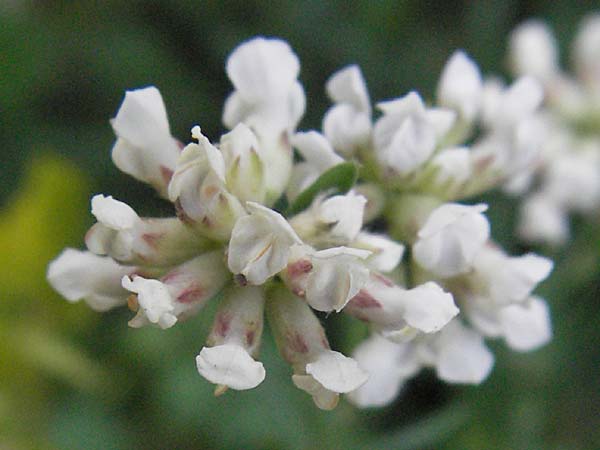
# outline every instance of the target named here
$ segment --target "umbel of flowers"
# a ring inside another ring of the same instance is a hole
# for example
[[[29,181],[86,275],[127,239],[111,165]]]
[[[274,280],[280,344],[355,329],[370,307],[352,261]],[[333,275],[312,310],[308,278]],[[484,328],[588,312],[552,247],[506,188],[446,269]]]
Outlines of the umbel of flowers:
[[[543,22],[532,20],[521,25],[511,34],[509,54],[512,69],[515,74],[535,76],[542,84],[546,92],[546,98],[542,112],[546,135],[539,160],[526,177],[519,192],[529,191],[522,205],[519,231],[523,238],[536,242],[544,242],[555,245],[563,244],[570,235],[568,216],[571,212],[598,217],[600,209],[600,14],[596,13],[584,18],[573,44],[571,53],[575,74],[565,73],[558,64],[558,48],[551,31]]]
[[[85,236],[87,250],[65,249],[48,267],[48,280],[69,302],[83,299],[99,312],[126,304],[134,313],[130,327],[156,326],[166,329],[200,312],[208,301],[218,302],[213,328],[196,358],[198,373],[217,386],[214,393],[255,388],[267,375],[258,355],[265,316],[283,358],[291,365],[293,384],[310,394],[318,408],[333,409],[342,393],[359,406],[378,406],[393,401],[404,381],[424,367],[433,367],[441,379],[454,383],[478,383],[486,378],[494,362],[483,338],[502,338],[517,351],[532,350],[546,343],[552,334],[546,301],[531,294],[537,285],[550,274],[552,262],[536,255],[509,256],[491,240],[485,204],[467,205],[457,201],[510,182],[528,171],[536,159],[542,138],[535,114],[543,97],[540,85],[531,78],[518,79],[512,86],[485,91],[477,66],[461,51],[453,55],[442,72],[435,106],[427,105],[416,91],[379,104],[376,118],[359,67],[349,66],[332,75],[325,88],[333,103],[323,120],[323,131],[296,131],[305,108],[305,93],[298,80],[300,61],[284,41],[259,37],[241,44],[228,59],[226,69],[234,89],[225,102],[223,122],[231,131],[211,142],[196,125],[192,129],[192,142],[185,146],[172,136],[160,92],[154,86],[128,92],[112,123],[117,139],[111,154],[118,169],[154,187],[158,195],[173,203],[174,217],[142,218],[128,205],[109,196],[94,195],[90,208],[97,221]],[[347,314],[370,325],[371,336],[356,348],[352,358],[330,348],[324,327],[314,311]]]

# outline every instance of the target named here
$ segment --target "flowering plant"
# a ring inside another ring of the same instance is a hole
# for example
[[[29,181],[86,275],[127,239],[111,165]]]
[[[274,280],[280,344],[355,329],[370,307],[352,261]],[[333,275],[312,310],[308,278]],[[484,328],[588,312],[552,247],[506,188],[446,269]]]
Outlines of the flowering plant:
[[[142,218],[127,204],[102,194],[92,197],[91,210],[97,221],[84,237],[88,251],[66,249],[48,266],[48,281],[69,301],[85,300],[93,309],[103,311],[126,304],[134,313],[130,327],[156,326],[167,329],[199,312],[211,300],[219,303],[207,342],[196,357],[198,373],[216,386],[215,393],[255,388],[267,374],[258,356],[265,314],[282,356],[291,366],[293,384],[310,395],[320,409],[334,409],[341,394],[360,407],[385,405],[394,399],[405,381],[424,367],[433,367],[439,378],[452,383],[481,383],[490,372],[494,358],[483,339],[502,337],[513,350],[528,351],[547,343],[552,334],[547,303],[532,292],[552,272],[552,261],[538,255],[509,256],[492,240],[486,205],[459,203],[496,187],[516,184],[534,168],[545,136],[538,114],[544,91],[534,77],[524,76],[507,88],[495,82],[484,83],[478,67],[463,51],[454,53],[442,71],[435,104],[427,105],[416,91],[376,105],[381,114],[375,116],[360,68],[347,66],[331,76],[325,88],[333,104],[323,118],[322,131],[297,131],[307,101],[299,77],[300,62],[286,42],[258,37],[241,44],[228,58],[226,69],[234,88],[224,104],[223,122],[230,131],[215,142],[203,135],[199,125],[191,128],[193,142],[184,146],[172,136],[160,91],[153,87],[129,91],[111,123],[117,137],[111,156],[118,169],[149,185],[173,205],[174,217]],[[349,357],[331,349],[317,312],[347,314],[368,324],[372,334]]]

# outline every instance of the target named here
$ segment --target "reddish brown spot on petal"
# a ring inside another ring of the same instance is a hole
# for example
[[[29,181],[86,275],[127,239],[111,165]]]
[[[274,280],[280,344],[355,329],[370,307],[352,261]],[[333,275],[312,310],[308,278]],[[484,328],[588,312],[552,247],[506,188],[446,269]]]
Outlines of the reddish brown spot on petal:
[[[175,270],[173,270],[161,278],[161,280],[163,283],[167,283],[171,282],[176,279],[181,275],[181,273]]]
[[[360,290],[358,294],[350,300],[351,306],[358,308],[364,309],[369,308],[381,308],[381,304],[372,296],[368,292],[364,290]]]
[[[206,292],[199,286],[195,284],[192,284],[178,295],[177,300],[181,303],[191,303],[197,301],[202,300]]]
[[[371,272],[373,273],[371,274],[373,278],[388,287],[392,287],[395,285],[393,281],[392,281],[386,277],[380,274]]]
[[[311,261],[307,259],[301,259],[292,263],[287,266],[287,271],[290,278],[295,278],[302,275],[310,272],[313,268]]]
[[[135,294],[131,294],[127,299],[127,305],[129,309],[133,312],[137,312],[139,308],[139,304],[138,302],[137,295]]]
[[[177,145],[180,151],[184,149],[185,148],[185,144],[181,141],[177,139],[175,139]]]
[[[308,345],[303,336],[298,333],[299,332],[296,332],[288,334],[287,339],[288,345],[291,350],[296,353],[307,353],[309,350]]]
[[[167,184],[169,183],[173,175],[173,170],[161,165],[160,168],[161,175],[163,179],[163,181]]]
[[[177,199],[174,204],[175,208],[176,215],[180,221],[188,225],[192,225],[196,222],[188,216],[185,212],[183,208],[179,199]]]
[[[209,185],[204,188],[204,192],[203,192],[206,197],[211,198],[216,195],[219,191],[219,189],[217,186],[213,185]]]
[[[251,329],[253,330],[247,330],[245,335],[246,343],[248,346],[252,346],[254,342],[255,336],[255,330]]]
[[[165,233],[144,233],[141,237],[144,242],[149,246],[154,249],[157,249],[159,241],[163,238],[164,234]]]
[[[219,313],[215,318],[215,322],[213,332],[219,336],[224,337],[226,336],[230,328],[231,323],[231,319],[232,319],[230,315],[226,313]]]

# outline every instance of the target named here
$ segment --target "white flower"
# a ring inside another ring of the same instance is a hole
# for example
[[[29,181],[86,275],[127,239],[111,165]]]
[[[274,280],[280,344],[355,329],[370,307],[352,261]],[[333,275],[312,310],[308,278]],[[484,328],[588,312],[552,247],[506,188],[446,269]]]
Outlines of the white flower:
[[[227,61],[227,72],[236,89],[226,100],[223,116],[223,122],[228,128],[232,128],[242,121],[252,128],[258,138],[264,163],[267,168],[265,172],[267,191],[266,204],[272,205],[285,190],[289,181],[293,160],[293,153],[288,139],[304,113],[305,105],[305,95],[301,84],[296,80],[300,67],[298,59],[287,43],[281,40],[258,37],[243,43],[234,50]]]
[[[392,342],[375,333],[359,345],[354,351],[352,356],[360,366],[364,368],[369,375],[367,382],[346,396],[356,406],[363,408],[384,406],[392,402],[397,396],[407,378],[415,374],[421,365],[413,358],[405,365],[404,351],[407,347]]]
[[[445,135],[454,123],[455,115],[452,111],[440,109],[426,109],[420,96],[415,92],[411,92],[404,97],[390,101],[377,104],[384,114],[376,123],[374,129],[374,144],[377,158],[384,167],[388,167],[401,175],[406,175],[422,165],[434,152],[438,139]]]
[[[68,248],[49,264],[47,272],[47,278],[52,287],[70,302],[75,302],[83,298],[93,310],[104,311],[126,304],[128,293],[121,285],[122,277],[135,271],[135,267],[126,267],[118,264],[110,258],[98,256],[92,253]]]
[[[161,195],[166,196],[166,189],[176,164],[180,148],[178,142],[171,135],[165,107],[159,91],[154,87],[145,88],[126,92],[125,98],[111,124],[118,138],[112,150],[112,159],[116,166],[121,170],[139,180],[151,184]]]
[[[265,371],[262,363],[254,360],[251,355],[258,353],[263,326],[264,294],[261,288],[249,286],[241,288],[237,287],[228,290],[219,306],[212,330],[207,340],[208,347],[203,347],[196,360],[199,373],[211,382],[238,390],[254,388],[265,379]]]
[[[551,196],[542,194],[535,194],[527,198],[521,205],[519,221],[517,229],[519,235],[526,240],[534,242],[547,242],[553,245],[559,245],[565,242],[569,235],[569,228],[567,215],[567,211],[554,200]]]
[[[368,280],[369,276],[369,271],[362,260],[369,256],[370,252],[363,250],[354,249],[343,247],[336,247],[314,253],[310,258],[313,269],[308,275],[306,282],[306,301],[315,309],[321,311],[341,311],[349,300],[355,296]]]
[[[241,202],[252,201],[261,203],[265,201],[267,191],[264,157],[256,137],[252,130],[244,124],[240,123],[234,127],[232,131],[222,136],[220,142],[220,148],[226,165],[226,181],[227,187]]]
[[[174,302],[166,286],[160,281],[153,279],[148,279],[138,276],[129,277],[125,275],[122,279],[122,286],[133,293],[137,294],[137,302],[139,306],[138,313],[128,324],[132,327],[137,328],[149,322],[157,325],[164,329],[172,327],[177,321],[177,317],[173,314],[174,306]]]
[[[434,364],[438,377],[450,383],[461,383],[478,384],[487,378],[493,365],[494,357],[485,344],[481,335],[475,331],[463,325],[457,318],[451,322],[441,331],[432,344],[435,354]]]
[[[290,223],[302,239],[316,246],[346,245],[352,242],[357,236],[363,224],[364,209],[367,201],[362,195],[357,195],[352,190],[343,195],[335,195],[327,198],[323,195],[316,197],[309,208],[290,219]]]
[[[470,152],[467,147],[457,147],[444,149],[435,155],[430,163],[437,169],[436,178],[436,183],[443,185],[459,185],[466,182],[471,178],[473,170]]]
[[[283,358],[291,364],[294,370],[293,381],[296,386],[310,394],[318,407],[322,409],[331,409],[336,406],[340,393],[350,392],[366,382],[368,375],[354,360],[330,349],[323,329],[319,321],[307,304],[283,287],[277,287],[270,292],[269,306],[267,310],[271,327],[276,340],[279,351]]]
[[[237,47],[228,58],[226,67],[227,73],[236,90],[227,99],[224,110],[223,121],[227,127],[232,128],[240,122],[263,129],[267,127],[279,132],[294,128],[303,115],[305,104],[304,92],[297,80],[300,68],[299,60],[287,43],[281,40],[258,37],[250,40]]]
[[[418,239],[413,248],[415,259],[421,266],[441,277],[450,277],[468,271],[471,267],[474,257],[488,239],[490,232],[490,227],[486,217],[481,213],[487,209],[486,205],[482,204],[471,206],[449,203],[437,208],[430,214],[425,223],[418,232]]]
[[[483,109],[484,120],[490,128],[504,131],[512,128],[536,112],[543,100],[544,96],[543,89],[539,81],[530,76],[522,76],[515,81],[510,87],[506,88],[503,87],[493,80],[488,81],[484,84]]]
[[[517,257],[509,257],[499,250],[490,246],[484,246],[475,258],[473,265],[475,270],[474,276],[479,280],[477,282],[485,284],[485,293],[498,305],[505,305],[526,300],[538,284],[549,276],[553,266],[552,260],[533,254],[528,254]]]
[[[231,235],[228,252],[228,265],[233,274],[242,274],[247,282],[254,285],[261,285],[270,277],[281,271],[287,265],[290,248],[293,244],[298,244],[302,242],[285,218],[278,213],[257,203],[247,202],[246,206],[250,214],[241,218],[236,222]]]
[[[508,344],[512,349],[520,351],[528,351],[536,349],[548,343],[552,336],[550,313],[547,304],[543,299],[533,296],[527,302],[520,304],[510,305],[500,310],[499,316],[502,333]]]
[[[350,300],[344,311],[358,318],[374,325],[386,337],[395,341],[403,341],[412,339],[420,333],[435,333],[445,326],[459,312],[450,293],[444,292],[435,282],[429,282],[408,290],[396,285],[379,275],[372,274],[370,280],[358,294]]]
[[[223,155],[201,133],[200,128],[196,126],[192,130],[193,137],[198,140],[198,144],[193,143],[186,146],[178,160],[176,169],[168,188],[169,199],[174,202],[179,209],[182,220],[193,223],[196,228],[200,228],[211,236],[222,239],[227,239],[236,219],[244,213],[243,208],[238,200],[228,192],[225,186],[225,166]]]
[[[391,239],[384,235],[361,231],[351,243],[352,247],[363,249],[371,252],[371,254],[365,261],[368,267],[376,271],[385,273],[393,271],[397,267],[401,260],[404,253],[405,246]]]
[[[437,95],[440,105],[458,110],[464,120],[471,122],[473,120],[480,106],[482,93],[482,81],[479,69],[475,63],[463,51],[457,51],[451,57],[446,64],[442,73],[438,86]]]
[[[596,13],[587,16],[583,21],[574,43],[574,58],[578,73],[582,79],[588,83],[597,90],[600,89],[600,14]]]
[[[209,248],[213,245],[210,241],[194,235],[184,224],[175,218],[149,218],[141,219],[130,206],[124,203],[116,200],[109,196],[97,195],[92,198],[92,212],[98,221],[88,232],[85,239],[88,249],[99,255],[108,255],[120,262],[125,264],[151,266],[170,266],[180,263]]]
[[[196,358],[196,362],[199,373],[209,381],[213,383],[226,386],[236,390],[243,390],[255,388],[265,379],[265,371],[262,363],[255,361],[241,346],[233,344],[223,344],[212,347],[204,347]]]
[[[288,197],[293,200],[306,188],[311,184],[323,173],[330,168],[344,161],[340,156],[335,153],[328,140],[322,135],[315,131],[295,133],[292,137],[291,142],[293,147],[297,149],[305,161],[294,164],[292,175],[287,190]]]
[[[370,137],[371,129],[371,110],[370,101],[365,82],[359,67],[355,65],[351,65],[333,74],[325,85],[329,97],[336,104],[328,110],[323,119],[323,131],[335,149],[345,155],[351,155],[359,148],[367,143]]]
[[[518,75],[531,75],[543,80],[548,80],[558,74],[558,55],[557,46],[553,34],[545,23],[537,20],[530,20],[518,26],[511,34],[509,44],[509,54],[510,62],[513,72]]]

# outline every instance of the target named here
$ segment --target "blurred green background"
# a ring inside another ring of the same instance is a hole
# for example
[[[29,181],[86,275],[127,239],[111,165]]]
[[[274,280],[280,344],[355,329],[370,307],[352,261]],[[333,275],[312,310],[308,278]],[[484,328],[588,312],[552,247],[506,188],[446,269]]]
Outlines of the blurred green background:
[[[119,172],[111,163],[110,150],[114,137],[107,119],[114,116],[125,90],[152,84],[162,91],[174,134],[186,142],[191,126],[198,123],[213,140],[223,131],[220,119],[223,102],[231,88],[223,70],[227,55],[239,42],[257,34],[286,38],[302,60],[301,78],[308,95],[308,110],[300,128],[318,128],[327,104],[323,86],[326,78],[343,64],[360,63],[374,101],[394,97],[416,88],[430,99],[443,64],[455,48],[463,48],[478,61],[483,71],[503,73],[507,33],[524,18],[539,17],[549,21],[559,39],[564,58],[580,17],[592,10],[594,2],[572,1],[354,1],[215,2],[211,1],[53,1],[1,0],[0,5],[0,143],[3,154],[0,170],[0,259],[4,272],[0,280],[0,449],[301,449],[324,448],[405,449],[588,449],[600,446],[600,247],[599,226],[576,218],[574,240],[562,250],[534,249],[551,256],[557,263],[553,276],[538,291],[551,302],[555,339],[546,348],[530,354],[517,354],[496,343],[490,343],[496,354],[496,369],[481,387],[447,386],[426,371],[411,382],[393,406],[359,412],[343,401],[334,412],[322,412],[313,407],[310,397],[292,386],[289,369],[276,354],[271,337],[266,335],[262,357],[267,368],[267,381],[255,390],[213,398],[211,386],[196,374],[194,357],[203,344],[212,315],[210,307],[198,317],[169,330],[127,328],[128,310],[96,315],[82,304],[68,305],[45,282],[45,265],[66,246],[83,247],[83,232],[93,223],[88,204],[93,193],[107,193],[134,206],[142,214],[169,214],[169,207],[156,198],[151,190]],[[488,197],[494,236],[513,252],[526,251],[512,237],[514,200],[495,194]],[[331,316],[326,324],[335,348],[348,351],[357,338],[348,336],[355,325],[344,317]]]

